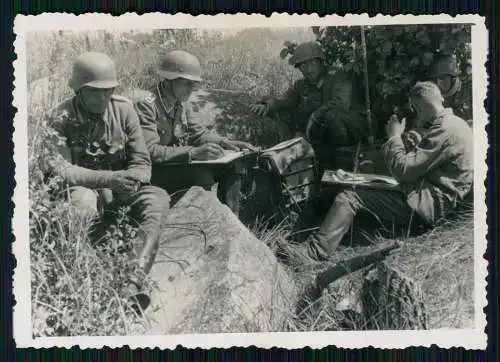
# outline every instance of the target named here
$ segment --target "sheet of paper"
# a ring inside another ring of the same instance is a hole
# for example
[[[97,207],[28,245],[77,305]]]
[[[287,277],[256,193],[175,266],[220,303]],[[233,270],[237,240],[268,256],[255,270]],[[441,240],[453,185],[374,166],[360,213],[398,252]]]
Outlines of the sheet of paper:
[[[245,152],[241,151],[230,151],[226,150],[224,156],[220,158],[212,160],[195,160],[190,163],[194,164],[225,164],[235,160],[243,156]]]
[[[342,170],[326,170],[323,175],[322,182],[326,183],[347,185],[351,185],[369,187],[391,189],[399,189],[399,182],[394,178],[389,176],[370,174],[366,174],[358,173],[356,174]]]

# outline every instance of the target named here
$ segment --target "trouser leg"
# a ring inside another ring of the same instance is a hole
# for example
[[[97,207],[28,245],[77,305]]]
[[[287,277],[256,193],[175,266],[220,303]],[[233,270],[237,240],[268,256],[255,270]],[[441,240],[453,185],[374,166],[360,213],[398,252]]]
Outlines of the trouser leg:
[[[311,256],[318,256],[323,260],[336,249],[351,226],[355,216],[361,210],[368,212],[378,219],[382,225],[387,226],[391,224],[401,224],[408,223],[411,218],[417,216],[408,205],[403,194],[392,191],[361,189],[354,191],[344,191],[337,196],[319,230],[310,236],[307,241],[313,252]]]
[[[330,168],[337,168],[335,160],[336,157],[335,150],[341,147],[354,145],[365,137],[366,128],[364,119],[361,113],[339,107],[326,113],[321,123],[311,129],[311,142],[316,153],[319,165],[322,170]]]
[[[154,186],[143,186],[139,191],[128,197],[122,198],[119,203],[131,206],[130,215],[138,226],[138,237],[133,246],[133,255],[136,260],[137,266],[144,274],[148,274],[154,262],[158,248],[160,236],[164,218],[168,211],[170,204],[170,198],[166,191]]]

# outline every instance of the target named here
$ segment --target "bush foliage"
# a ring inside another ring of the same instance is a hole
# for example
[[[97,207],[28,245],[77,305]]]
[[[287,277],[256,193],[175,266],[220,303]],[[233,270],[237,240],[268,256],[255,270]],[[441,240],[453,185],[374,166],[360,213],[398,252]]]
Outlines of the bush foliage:
[[[395,106],[404,108],[406,104],[406,96],[410,87],[417,81],[427,80],[430,67],[435,57],[440,54],[446,55],[453,54],[457,57],[463,83],[470,84],[471,78],[470,64],[471,56],[471,26],[467,24],[426,24],[419,25],[370,26],[364,27],[366,43],[368,78],[372,112],[375,117],[385,120],[390,116]],[[314,27],[313,31],[317,39],[323,46],[326,56],[328,65],[336,69],[341,69],[354,75],[359,79],[359,93],[364,96],[364,62],[361,35],[362,27]],[[469,97],[464,100],[470,108],[473,100]]]

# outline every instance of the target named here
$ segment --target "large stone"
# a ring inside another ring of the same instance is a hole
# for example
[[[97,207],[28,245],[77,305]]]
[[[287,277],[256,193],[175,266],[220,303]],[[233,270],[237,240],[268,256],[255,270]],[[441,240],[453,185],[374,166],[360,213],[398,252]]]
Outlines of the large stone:
[[[284,271],[269,248],[252,234],[225,205],[219,202],[215,194],[193,186],[171,210],[166,220],[165,231],[156,261],[149,276],[157,283],[158,290],[154,293],[151,306],[146,316],[153,321],[145,334],[217,333],[271,331],[283,330],[285,321],[295,304],[295,284]],[[201,229],[207,237],[205,242]]]

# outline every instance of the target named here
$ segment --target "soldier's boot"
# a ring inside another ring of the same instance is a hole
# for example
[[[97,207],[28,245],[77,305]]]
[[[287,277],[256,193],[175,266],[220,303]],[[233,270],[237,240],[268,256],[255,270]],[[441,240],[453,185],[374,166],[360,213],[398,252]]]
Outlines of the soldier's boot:
[[[282,253],[287,254],[291,265],[305,265],[314,264],[328,259],[331,254],[335,251],[341,242],[343,237],[348,231],[352,223],[354,216],[353,210],[346,204],[339,202],[334,202],[320,228],[320,229],[309,236],[304,243],[298,244],[290,244]]]
[[[134,200],[132,200],[132,210],[139,224],[138,239],[137,239],[132,252],[132,256],[136,264],[136,271],[135,275],[130,276],[130,282],[125,291],[135,304],[133,304],[134,309],[140,313],[148,307],[150,303],[150,297],[143,289],[145,276],[149,273],[154,263],[159,246],[161,230],[163,224],[163,220],[169,208],[170,199],[167,193],[163,190],[157,187],[151,186],[144,186],[134,196]]]
[[[158,236],[150,236],[145,234],[141,237],[142,245],[137,245],[133,253],[136,265],[135,273],[129,277],[129,283],[123,291],[126,297],[132,299],[132,306],[138,314],[147,309],[151,302],[150,296],[143,290],[144,280],[145,276],[149,273],[154,263],[159,246],[159,240]]]

